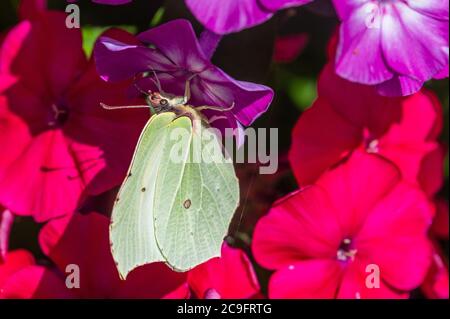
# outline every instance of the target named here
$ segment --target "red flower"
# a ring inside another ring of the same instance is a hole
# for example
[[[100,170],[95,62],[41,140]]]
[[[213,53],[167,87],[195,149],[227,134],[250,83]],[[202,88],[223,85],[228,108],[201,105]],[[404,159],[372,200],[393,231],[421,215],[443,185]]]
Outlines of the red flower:
[[[431,247],[426,233],[431,222],[432,212],[428,201],[422,192],[402,180],[397,169],[394,165],[378,156],[356,152],[345,162],[321,176],[314,185],[294,193],[278,202],[267,215],[260,220],[255,229],[253,245],[253,252],[256,259],[262,266],[276,271],[270,280],[269,298],[399,298],[407,296],[406,292],[419,286],[424,278],[431,260]],[[380,288],[370,288],[365,284],[369,274],[367,270],[374,265],[380,270]]]
[[[441,199],[435,201],[436,210],[436,214],[434,218],[433,223],[430,230],[432,235],[439,239],[449,240],[449,210],[448,201]]]
[[[27,267],[35,264],[35,260],[31,253],[25,250],[17,250],[15,251],[10,251],[5,257],[4,261],[0,265],[0,289],[9,278],[14,274]]]
[[[319,99],[300,118],[292,134],[292,146],[290,152],[290,162],[299,183],[304,186],[312,183],[325,171],[357,148],[362,149],[369,153],[376,153],[394,162],[399,168],[407,181],[418,184],[431,196],[441,187],[443,179],[442,165],[444,152],[436,140],[440,133],[442,126],[441,106],[435,96],[430,92],[424,90],[407,98],[388,98],[379,96],[373,88],[348,82],[335,75],[331,64],[324,69],[319,82]]]
[[[37,222],[74,212],[83,194],[96,195],[120,184],[129,164],[135,143],[148,116],[146,111],[105,111],[100,106],[100,102],[119,104],[129,102],[125,93],[128,84],[107,84],[98,77],[93,63],[88,62],[82,50],[80,30],[65,28],[65,14],[53,12],[42,12],[30,20],[23,21],[9,32],[1,48],[0,55],[0,141],[2,152],[0,159],[0,203],[17,215],[32,215]]]
[[[308,44],[309,38],[308,34],[304,33],[300,33],[296,34],[288,35],[284,36],[280,36],[276,38],[274,52],[273,60],[278,63],[288,63],[292,62],[297,59],[302,52]]]
[[[421,287],[423,292],[427,298],[432,299],[449,299],[449,277],[448,264],[445,260],[444,254],[442,252],[437,243],[435,243],[435,250],[433,254],[433,261],[424,282]]]
[[[191,296],[202,299],[246,299],[256,297],[260,290],[259,284],[250,262],[248,258],[242,250],[236,248],[232,248],[224,243],[222,247],[222,256],[214,258],[196,267],[188,273],[187,282],[181,286],[175,291],[165,298],[190,298]]]
[[[39,237],[42,249],[56,265],[56,269],[38,266],[28,267],[12,275],[0,289],[3,298],[159,298],[170,292],[181,284],[185,279],[185,275],[171,271],[168,267],[161,263],[150,264],[139,268],[130,274],[126,281],[120,280],[110,250],[108,233],[109,221],[106,217],[95,212],[85,215],[76,213],[70,218],[55,219],[44,226]],[[68,289],[65,284],[66,269],[68,265],[75,265],[79,267],[80,281],[80,289]]]

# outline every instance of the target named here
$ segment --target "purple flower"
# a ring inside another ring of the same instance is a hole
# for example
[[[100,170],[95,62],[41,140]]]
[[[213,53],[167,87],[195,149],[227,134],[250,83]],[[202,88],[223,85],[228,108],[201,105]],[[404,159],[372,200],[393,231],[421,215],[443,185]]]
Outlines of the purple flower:
[[[287,8],[303,5],[311,2],[314,0],[241,0],[237,1],[211,0],[184,0],[190,9],[195,17],[208,29],[218,34],[225,34],[239,31],[262,23],[271,18],[276,11]]]
[[[126,4],[131,2],[133,0],[93,0],[93,2],[101,4],[118,5]]]
[[[195,17],[208,29],[218,34],[226,34],[236,32],[255,26],[264,22],[271,18],[278,10],[303,5],[311,2],[314,0],[184,0],[190,9]],[[130,2],[133,0],[92,0],[96,3],[116,5]]]
[[[380,94],[388,96],[410,95],[416,92],[422,87],[423,83],[435,77],[440,78],[448,76],[449,50],[449,0],[430,0],[426,1],[408,0],[332,0],[342,22],[336,58],[336,71],[341,77],[354,82],[370,85],[376,85]]]
[[[228,128],[240,128],[240,124],[248,126],[260,115],[266,111],[272,100],[274,93],[269,87],[257,84],[235,80],[210,62],[210,57],[214,48],[214,41],[219,41],[218,36],[208,32],[198,41],[190,23],[186,20],[175,20],[139,34],[136,38],[123,31],[113,30],[100,37],[96,44],[94,53],[98,71],[104,80],[111,81],[118,81],[132,78],[145,72],[155,73],[164,91],[172,94],[183,95],[186,81],[190,77],[191,91],[190,105],[197,106],[209,105],[227,108],[234,104],[233,108],[228,112],[205,111],[206,116],[225,116],[225,119],[214,122],[215,126],[220,129]],[[139,80],[137,84],[145,90],[159,91],[154,82],[156,76],[150,76]]]

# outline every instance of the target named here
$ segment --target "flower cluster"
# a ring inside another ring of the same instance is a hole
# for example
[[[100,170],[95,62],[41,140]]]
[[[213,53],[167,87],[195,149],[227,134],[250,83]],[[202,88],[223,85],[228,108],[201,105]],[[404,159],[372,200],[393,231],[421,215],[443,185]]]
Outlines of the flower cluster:
[[[188,19],[174,19],[135,35],[117,28],[107,29],[96,40],[91,58],[83,50],[82,30],[66,28],[66,14],[47,9],[45,0],[22,0],[18,8],[19,22],[0,37],[0,298],[164,298],[171,299],[338,298],[342,299],[409,298],[412,291],[428,298],[449,298],[448,253],[441,244],[449,238],[448,203],[440,192],[445,182],[444,162],[447,151],[441,139],[444,124],[443,107],[435,92],[423,86],[426,80],[448,78],[448,0],[417,1],[347,0],[332,1],[340,26],[329,42],[328,60],[317,77],[317,97],[310,107],[302,112],[291,132],[290,149],[280,156],[281,169],[273,176],[258,175],[258,165],[247,164],[236,167],[240,181],[242,204],[236,213],[219,257],[213,258],[185,273],[175,272],[162,263],[147,264],[132,271],[125,281],[120,278],[111,251],[109,233],[110,213],[117,191],[125,176],[141,131],[150,116],[149,110],[107,110],[100,105],[131,107],[144,104],[144,93],[163,90],[172,94],[184,95],[187,82],[190,87],[190,103],[193,107],[216,106],[204,112],[205,118],[219,130],[234,129],[238,146],[245,142],[244,127],[251,125],[267,111],[277,92],[265,85],[239,80],[215,64],[214,54],[223,36],[261,24],[273,17],[312,4],[313,0],[185,0],[186,6],[206,29],[198,36]],[[273,64],[290,66],[313,39],[307,32],[278,36],[273,45]],[[29,217],[41,227],[36,240],[43,255],[39,259],[31,247],[8,247],[15,234],[14,221],[16,216]],[[99,4],[124,5],[133,0],[92,0]],[[290,122],[283,118],[279,126]],[[283,182],[293,187],[280,187]]]

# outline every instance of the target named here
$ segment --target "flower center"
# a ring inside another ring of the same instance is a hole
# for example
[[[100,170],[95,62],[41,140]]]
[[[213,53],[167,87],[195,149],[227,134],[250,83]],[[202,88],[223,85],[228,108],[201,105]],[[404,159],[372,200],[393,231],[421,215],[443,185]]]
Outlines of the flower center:
[[[69,115],[67,108],[57,104],[52,104],[49,116],[48,126],[51,127],[61,126],[65,124],[67,122]]]
[[[366,128],[363,133],[363,137],[364,145],[365,150],[369,153],[379,153],[380,149],[379,148],[379,140],[373,137],[373,136]]]
[[[353,247],[351,239],[345,238],[341,243],[337,252],[337,259],[340,261],[345,261],[343,262],[349,261],[347,260],[353,261],[357,252],[357,250]]]

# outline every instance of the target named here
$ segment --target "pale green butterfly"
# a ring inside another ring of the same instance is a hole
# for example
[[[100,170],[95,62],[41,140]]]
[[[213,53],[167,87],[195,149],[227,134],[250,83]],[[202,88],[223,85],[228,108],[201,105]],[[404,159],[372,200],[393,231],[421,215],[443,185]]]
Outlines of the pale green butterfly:
[[[221,141],[214,135],[213,150],[201,153],[205,161],[197,162],[186,160],[194,155],[193,145],[205,146],[199,135],[200,129],[207,129],[211,122],[222,117],[212,118],[209,122],[200,112],[206,109],[221,111],[230,110],[233,106],[227,109],[209,106],[193,107],[187,104],[190,96],[189,79],[186,84],[184,97],[164,93],[156,76],[156,82],[159,92],[141,92],[147,95],[147,105],[112,107],[102,104],[105,109],[150,107],[154,114],[145,126],[138,141],[130,168],[117,196],[113,209],[110,227],[111,250],[120,276],[124,279],[135,268],[152,262],[164,262],[175,271],[186,271],[216,256],[220,256],[221,246],[228,229],[232,217],[239,204],[239,185],[232,162],[223,155]],[[187,130],[189,137],[181,152],[182,161],[170,161],[169,155],[176,142],[169,137],[177,129]]]

